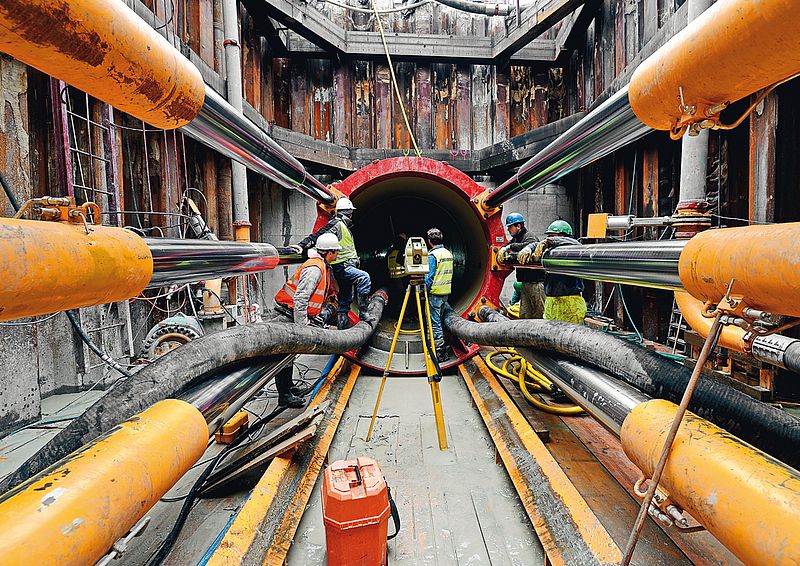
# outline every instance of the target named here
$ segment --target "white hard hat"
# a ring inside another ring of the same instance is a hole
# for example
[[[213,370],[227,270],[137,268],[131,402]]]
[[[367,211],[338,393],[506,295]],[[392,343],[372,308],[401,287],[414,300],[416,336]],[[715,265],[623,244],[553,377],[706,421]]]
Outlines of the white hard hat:
[[[337,213],[343,210],[356,210],[351,200],[346,197],[342,197],[337,200],[335,209]]]
[[[330,251],[340,251],[341,249],[338,238],[335,234],[331,233],[324,233],[318,237],[315,247],[319,252]]]

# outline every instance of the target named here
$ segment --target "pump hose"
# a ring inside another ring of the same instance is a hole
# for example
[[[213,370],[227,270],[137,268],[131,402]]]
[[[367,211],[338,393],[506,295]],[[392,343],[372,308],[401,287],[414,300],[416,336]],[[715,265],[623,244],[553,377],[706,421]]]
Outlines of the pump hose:
[[[544,376],[535,370],[525,358],[512,349],[505,349],[491,352],[486,356],[485,361],[488,367],[498,375],[505,377],[517,384],[526,400],[532,405],[545,412],[557,415],[566,416],[583,414],[584,410],[578,406],[569,406],[563,407],[551,405],[538,399],[531,394],[530,386],[535,391],[551,393],[557,391],[557,387]],[[493,362],[493,358],[502,355],[511,355],[512,357],[506,359],[500,368]],[[508,367],[513,364],[517,364],[517,369],[512,371]],[[529,379],[533,382],[528,384]]]
[[[126,380],[118,381],[108,392],[65,428],[13,473],[0,482],[0,494],[10,489],[160,400],[174,397],[188,386],[199,382],[223,368],[242,361],[277,354],[341,354],[361,346],[372,336],[382,315],[386,300],[385,292],[379,291],[372,296],[363,320],[347,330],[330,330],[290,323],[262,323],[232,327],[191,341],[159,358]]]
[[[490,323],[478,323],[464,320],[449,308],[445,311],[444,324],[451,334],[466,342],[488,346],[511,347],[530,347],[567,356],[597,367],[637,388],[651,397],[667,399],[676,403],[680,401],[692,371],[643,348],[594,329],[567,322],[531,319],[510,321],[492,309],[484,307],[479,310],[479,317]],[[717,381],[701,376],[689,406],[690,410],[791,466],[800,469],[800,419],[774,406],[761,402]]]

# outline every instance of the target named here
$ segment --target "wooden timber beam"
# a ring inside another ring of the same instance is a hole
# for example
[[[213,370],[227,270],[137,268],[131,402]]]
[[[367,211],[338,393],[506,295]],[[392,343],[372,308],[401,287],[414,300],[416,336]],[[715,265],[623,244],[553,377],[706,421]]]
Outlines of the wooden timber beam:
[[[257,0],[241,0],[243,4],[252,18],[256,33],[265,38],[269,46],[271,55],[279,57],[284,56],[288,54],[287,46],[288,30],[281,27],[270,15],[265,2]]]
[[[559,64],[564,63],[571,55],[573,51],[581,47],[584,41],[586,32],[589,26],[596,16],[602,0],[586,0],[584,4],[575,11],[559,32],[556,38],[556,43],[557,55]]]
[[[300,5],[288,0],[251,0],[251,4],[258,5],[270,17],[313,43],[328,52],[342,54],[346,53],[346,32],[330,20],[326,15],[307,4]]]
[[[494,50],[494,58],[500,62],[510,60],[511,56],[549,29],[583,4],[585,0],[543,0],[524,11],[521,25],[512,31],[497,43]]]

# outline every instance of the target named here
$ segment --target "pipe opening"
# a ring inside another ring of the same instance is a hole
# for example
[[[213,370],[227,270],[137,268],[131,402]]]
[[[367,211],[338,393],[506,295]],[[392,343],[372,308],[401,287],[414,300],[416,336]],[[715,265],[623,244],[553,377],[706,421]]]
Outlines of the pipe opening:
[[[444,244],[454,255],[453,283],[449,303],[458,312],[464,312],[477,298],[484,283],[487,267],[486,241],[490,238],[485,224],[469,201],[469,195],[447,180],[412,172],[397,173],[390,178],[382,177],[371,183],[366,183],[353,191],[351,198],[356,207],[353,232],[360,252],[362,267],[371,274],[373,289],[384,287],[389,289],[389,308],[371,342],[372,349],[358,358],[377,368],[385,365],[407,284],[407,279],[390,279],[388,270],[387,256],[398,234],[424,237],[429,228],[438,227],[444,234]],[[424,371],[418,334],[401,334],[392,367],[400,373]],[[410,299],[402,328],[411,330],[419,328],[413,294]]]

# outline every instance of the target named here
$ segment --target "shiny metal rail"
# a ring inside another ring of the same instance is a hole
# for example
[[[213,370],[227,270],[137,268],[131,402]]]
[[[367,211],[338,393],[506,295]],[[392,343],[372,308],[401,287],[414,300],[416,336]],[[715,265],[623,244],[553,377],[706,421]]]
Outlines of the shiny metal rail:
[[[632,386],[597,369],[577,363],[534,352],[526,349],[523,354],[533,367],[555,384],[573,401],[612,432],[619,436],[622,424],[627,416],[635,407],[651,398]]]
[[[196,118],[180,129],[201,143],[225,155],[242,163],[250,169],[285,187],[296,189],[324,205],[334,205],[335,195],[330,189],[307,172],[303,165],[267,135],[264,131],[238,111],[211,88],[206,85],[205,98],[202,108]]]
[[[261,272],[272,269],[279,265],[301,262],[303,257],[290,248],[278,248],[266,243],[178,239],[144,238],[153,256],[153,276],[147,288],[160,287],[169,284],[178,284]]]
[[[645,136],[652,130],[636,117],[630,105],[627,87],[625,87],[595,109],[520,167],[515,176],[499,186],[486,197],[484,204],[487,208],[495,208],[527,191],[535,189],[554,182],[562,177],[619,149]]]
[[[687,240],[667,240],[663,241],[606,243],[600,244],[563,246],[551,249],[542,259],[543,266],[550,273],[575,276],[586,279],[671,290],[682,290],[683,286],[678,275],[678,264],[681,253],[686,244]]]
[[[194,406],[203,414],[209,429],[210,437],[218,430],[270,381],[271,381],[280,370],[293,363],[296,354],[279,356],[273,356],[271,360],[263,359],[247,363],[234,368],[222,368],[214,375],[181,394],[179,398]]]

